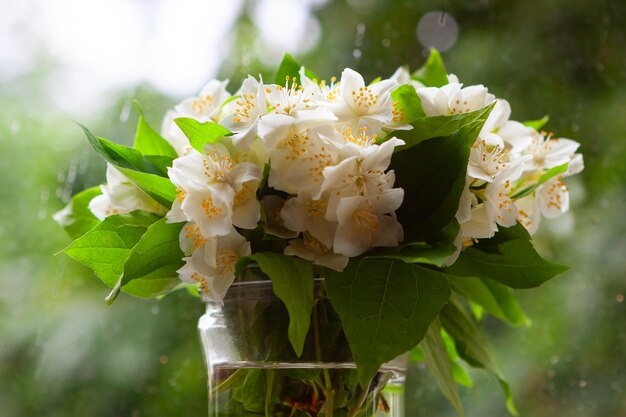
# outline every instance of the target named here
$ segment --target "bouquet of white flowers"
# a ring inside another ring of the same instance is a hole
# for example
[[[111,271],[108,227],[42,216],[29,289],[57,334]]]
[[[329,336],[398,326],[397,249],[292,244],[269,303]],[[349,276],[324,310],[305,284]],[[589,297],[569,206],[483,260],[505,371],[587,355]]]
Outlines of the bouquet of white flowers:
[[[289,324],[285,337],[296,356],[303,355],[314,307],[314,277],[324,277],[329,307],[335,310],[357,369],[360,391],[365,392],[382,364],[414,348],[414,356],[438,364],[434,349],[447,343],[450,358],[495,371],[508,395],[508,387],[487,353],[467,306],[478,316],[484,311],[516,325],[526,321],[510,289],[536,287],[566,269],[540,258],[529,239],[544,218],[554,218],[569,210],[568,191],[563,179],[584,169],[578,143],[540,130],[548,118],[522,123],[511,120],[509,102],[494,97],[483,85],[463,86],[455,76],[447,74],[438,53],[433,51],[424,67],[413,73],[401,67],[388,79],[377,79],[367,84],[359,73],[346,68],[339,79],[321,80],[286,54],[273,83],[248,76],[232,96],[226,89],[228,81],[210,81],[197,96],[184,100],[165,116],[160,135],[141,116],[132,149],[85,132],[94,149],[107,161],[107,184],[78,193],[56,218],[75,240],[64,252],[93,269],[103,282],[112,287],[109,302],[121,291],[141,297],[160,296],[183,286],[192,287],[207,301],[221,303],[233,283],[252,262],[271,280],[276,295],[285,303]],[[446,395],[457,405],[456,391],[446,381],[452,379],[454,363],[433,367]],[[315,401],[321,404],[331,395],[322,388]],[[351,395],[360,398],[356,385]]]

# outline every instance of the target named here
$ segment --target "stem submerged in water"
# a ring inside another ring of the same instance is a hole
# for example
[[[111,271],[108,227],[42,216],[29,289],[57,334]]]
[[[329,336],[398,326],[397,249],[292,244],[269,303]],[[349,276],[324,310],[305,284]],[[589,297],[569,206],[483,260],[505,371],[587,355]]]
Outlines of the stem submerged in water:
[[[324,405],[327,417],[332,417],[334,408],[334,391],[329,370],[325,367],[323,371],[325,388],[324,386],[324,392],[326,399],[325,405]],[[313,308],[313,324],[315,344],[316,360],[320,363],[322,363],[322,358],[320,336],[319,326],[318,309],[316,303]]]

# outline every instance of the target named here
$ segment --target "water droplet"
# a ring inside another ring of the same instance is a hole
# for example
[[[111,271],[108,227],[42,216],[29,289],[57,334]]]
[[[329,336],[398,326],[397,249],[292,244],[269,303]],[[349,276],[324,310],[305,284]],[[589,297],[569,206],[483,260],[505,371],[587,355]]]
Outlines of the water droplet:
[[[578,386],[579,384],[579,387],[583,388],[587,386],[587,381],[585,380],[580,380]]]
[[[391,45],[391,41],[389,39],[385,38],[386,39],[383,39],[382,43],[383,47],[387,48]]]
[[[354,58],[359,59],[360,59],[362,55],[362,51],[361,50],[357,48],[358,49],[354,49],[353,54]]]
[[[159,313],[159,307],[155,305],[151,307],[151,313],[154,315],[158,315]]]
[[[159,362],[163,365],[167,364],[169,361],[169,357],[166,355],[161,355],[159,358]]]
[[[616,296],[616,300],[618,303],[622,303],[624,300],[624,296],[623,294],[619,294]]]
[[[452,47],[456,42],[458,35],[459,28],[455,19],[448,13],[441,11],[434,11],[425,14],[419,21],[417,26],[416,33],[419,42],[424,46],[428,48],[434,47],[440,51],[445,51]]]

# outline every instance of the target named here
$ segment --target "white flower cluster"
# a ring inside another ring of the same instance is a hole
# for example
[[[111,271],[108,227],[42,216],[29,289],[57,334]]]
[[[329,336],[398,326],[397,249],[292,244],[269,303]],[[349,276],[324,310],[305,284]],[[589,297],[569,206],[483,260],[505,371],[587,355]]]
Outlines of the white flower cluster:
[[[461,228],[456,244],[459,251],[464,247],[472,245],[478,239],[491,238],[498,230],[498,226],[509,227],[515,225],[518,220],[531,234],[535,233],[542,217],[553,219],[569,210],[569,197],[568,190],[563,181],[564,177],[578,173],[583,169],[582,155],[576,152],[580,143],[564,138],[554,138],[552,133],[540,132],[519,122],[510,120],[511,110],[509,102],[499,98],[471,150],[466,179],[466,185],[461,198],[456,216]],[[451,115],[474,111],[492,103],[495,99],[483,85],[464,87],[454,75],[449,75],[449,84],[439,88],[417,88],[426,116]],[[567,163],[567,169],[543,182],[542,175]],[[529,186],[532,192],[523,193]],[[449,262],[455,261],[456,255]]]
[[[302,68],[297,79],[285,79],[285,85],[268,84],[249,76],[232,98],[226,89],[227,81],[213,80],[206,85],[199,96],[186,99],[167,114],[163,122],[162,133],[178,154],[167,174],[177,188],[177,197],[166,216],[169,222],[186,222],[180,234],[180,245],[186,256],[184,265],[178,272],[183,281],[197,283],[206,299],[221,301],[235,277],[235,265],[239,259],[251,253],[251,245],[242,234],[263,224],[264,232],[289,240],[284,253],[341,271],[350,259],[374,247],[396,247],[403,239],[403,230],[395,215],[404,198],[404,189],[394,188],[395,174],[389,168],[394,148],[405,143],[394,136],[378,144],[377,139],[391,131],[413,128],[403,124],[402,112],[396,109],[390,93],[401,83],[415,87],[427,117],[458,115],[483,108],[497,100],[482,85],[463,87],[455,76],[449,75],[449,83],[440,88],[426,87],[411,79],[407,71],[400,69],[389,79],[366,85],[361,75],[350,69],[344,70],[338,83],[334,78],[329,84],[310,79]],[[508,227],[519,221],[532,233],[536,231],[541,217],[553,218],[567,211],[569,203],[568,192],[561,178],[582,171],[582,156],[575,153],[579,145],[570,139],[559,139],[509,119],[511,111],[507,101],[499,99],[471,150],[465,185],[456,216],[461,228],[457,241],[458,251],[480,239],[493,237],[499,226]],[[165,210],[110,165],[107,174],[109,184],[103,187],[103,194],[92,201],[90,208],[99,218],[140,209],[159,213]],[[218,123],[233,134],[204,145],[202,153],[196,150],[174,120],[183,117]],[[550,178],[545,175],[567,163],[567,169]],[[258,191],[264,179],[264,171],[269,175],[260,201]]]
[[[211,81],[198,96],[184,101],[165,117],[162,133],[179,154],[169,171],[169,177],[177,187],[178,196],[166,218],[173,222],[188,222],[181,234],[181,245],[187,256],[185,266],[178,272],[184,281],[198,283],[205,297],[219,301],[234,279],[235,263],[250,252],[250,245],[240,233],[244,229],[256,229],[262,216],[266,233],[289,239],[285,252],[337,270],[342,270],[350,258],[359,255],[373,247],[394,247],[403,239],[403,230],[393,214],[403,201],[403,189],[394,188],[394,173],[388,169],[394,148],[405,143],[395,137],[377,145],[376,140],[383,131],[411,127],[399,125],[398,112],[394,109],[390,92],[399,84],[393,80],[384,80],[368,86],[359,74],[349,69],[344,70],[340,81],[328,84],[309,79],[302,68],[299,79],[286,79],[284,85],[266,84],[252,77],[245,79],[239,91],[231,98],[225,88],[227,82]],[[181,117],[217,122],[234,134],[205,145],[204,152],[196,151],[173,120]],[[257,193],[266,165],[269,169],[267,184],[270,190],[260,202]]]

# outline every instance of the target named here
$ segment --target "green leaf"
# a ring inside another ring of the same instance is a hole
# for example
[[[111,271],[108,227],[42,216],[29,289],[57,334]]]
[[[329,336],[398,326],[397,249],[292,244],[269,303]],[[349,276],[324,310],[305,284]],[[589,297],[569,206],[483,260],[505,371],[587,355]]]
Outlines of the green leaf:
[[[377,249],[367,255],[367,258],[380,258],[397,259],[407,263],[418,263],[442,267],[446,261],[457,249],[451,244],[441,244],[433,246],[427,244],[423,242],[410,243],[402,247],[385,249]]]
[[[225,136],[232,135],[232,132],[220,125],[209,121],[202,123],[194,119],[184,117],[173,120],[189,140],[192,147],[201,153],[204,153],[204,145],[208,143],[212,143]]]
[[[394,131],[394,136],[404,140],[406,145],[396,148],[396,153],[401,152],[418,144],[427,139],[451,135],[460,130],[466,126],[476,123],[484,124],[492,110],[496,102],[477,110],[471,112],[459,114],[417,118],[411,124],[414,128],[410,130]]]
[[[141,238],[149,226],[159,219],[157,215],[140,211],[135,211],[129,214],[108,216],[99,224],[90,230],[83,236],[72,242],[63,252],[92,269],[105,284],[112,287],[116,284],[123,272],[126,261],[131,250]]]
[[[299,77],[299,71],[302,66],[293,56],[288,53],[285,53],[281,62],[278,68],[274,78],[274,84],[280,85],[284,86],[286,81],[288,76],[291,81],[295,77],[297,80]],[[319,78],[311,71],[305,68],[305,75],[312,80],[315,79],[319,80]]]
[[[88,139],[98,154],[114,166],[140,188],[161,204],[169,208],[176,196],[176,189],[169,179],[165,177],[162,171],[152,163],[143,157],[138,150],[119,145],[102,138],[95,137],[85,126],[79,125],[84,131]]]
[[[274,293],[286,305],[290,320],[288,331],[288,337],[297,355],[301,356],[310,325],[314,300],[313,287],[314,281],[311,263],[296,257],[270,252],[260,252],[248,256],[240,261],[237,266],[238,271],[249,262],[256,261],[261,269],[271,280]]]
[[[525,325],[530,325],[530,321],[524,313],[517,301],[511,289],[492,280],[473,277],[457,277],[459,278],[449,280],[450,285],[453,290],[468,299],[476,303],[486,310],[491,315],[509,323],[514,326]]]
[[[169,157],[170,159],[174,159],[178,156],[175,150],[166,139],[165,139],[150,126],[145,119],[141,108],[137,104],[140,114],[134,141],[134,148],[144,155],[155,155]]]
[[[61,225],[72,239],[76,239],[81,236],[100,223],[100,221],[89,209],[89,203],[95,197],[101,194],[101,190],[99,186],[95,186],[85,190],[73,196],[69,203],[60,211],[54,215],[54,220]]]
[[[123,291],[141,297],[152,297],[164,294],[177,286],[180,282],[176,271],[182,267],[184,263],[183,259],[184,255],[180,248],[179,239],[180,231],[185,223],[167,223],[167,218],[162,218],[148,227],[145,233],[129,253],[118,287]],[[117,294],[112,294],[113,299]]]
[[[553,167],[543,174],[535,184],[521,191],[514,194],[511,198],[514,199],[519,199],[524,197],[528,195],[533,192],[537,188],[552,178],[568,171],[569,162],[564,163],[564,164]]]
[[[413,73],[411,78],[420,82],[427,87],[440,87],[449,83],[446,70],[441,56],[437,50],[433,48],[431,48],[429,56],[424,66]]]
[[[391,93],[394,106],[394,111],[397,111],[401,118],[398,122],[403,124],[412,122],[420,118],[424,118],[426,116],[422,108],[421,101],[414,87],[405,83],[394,89]]]
[[[404,189],[405,197],[401,206],[397,211],[398,219],[403,226],[406,241],[421,241],[453,222],[464,186],[470,149],[481,129],[484,121],[476,121],[451,135],[430,139],[394,155],[391,165],[396,177],[395,185]]]
[[[452,337],[455,342],[456,349],[461,358],[474,367],[484,368],[490,371],[497,377],[502,388],[506,396],[506,402],[508,410],[514,415],[518,415],[513,402],[509,385],[493,358],[491,351],[485,339],[469,316],[463,310],[459,303],[452,298],[451,301],[443,307],[440,316],[441,323],[448,334]]]
[[[538,131],[544,127],[545,125],[549,120],[549,117],[550,116],[546,115],[540,119],[532,120],[524,122],[523,123],[524,126],[530,127]]]
[[[423,352],[426,364],[429,370],[434,377],[441,391],[454,407],[460,415],[464,415],[463,409],[459,397],[456,383],[453,376],[452,363],[440,331],[441,327],[437,319],[430,326],[423,341],[420,343],[420,347]]]
[[[461,360],[456,350],[453,339],[449,336],[445,330],[441,329],[441,335],[444,341],[452,366],[452,370],[454,379],[458,384],[468,387],[472,387],[473,383],[469,375],[464,367],[460,363]]]
[[[532,288],[540,285],[561,273],[565,272],[568,268],[545,260],[536,252],[525,229],[519,224],[510,228],[502,228],[493,238],[482,240],[477,244],[462,251],[457,261],[444,271],[449,274],[462,276],[488,278],[512,288]]]
[[[437,271],[391,259],[369,259],[352,259],[342,273],[325,269],[328,297],[340,317],[356,363],[360,384],[366,387],[381,365],[408,351],[418,344],[443,305],[449,299],[450,291],[445,275]]]
[[[136,185],[158,202],[167,208],[171,208],[172,203],[176,197],[176,188],[169,179],[157,175],[145,173],[126,168],[118,168],[118,170],[126,176]]]

